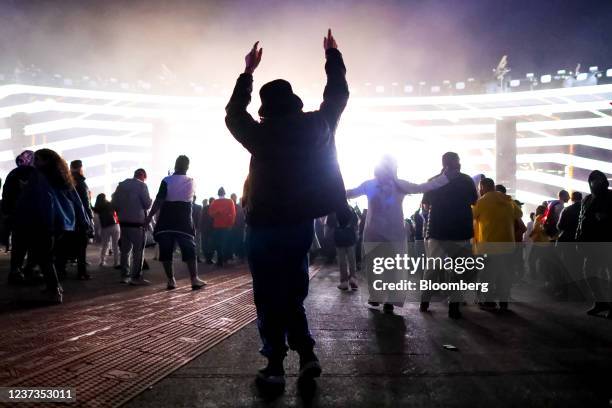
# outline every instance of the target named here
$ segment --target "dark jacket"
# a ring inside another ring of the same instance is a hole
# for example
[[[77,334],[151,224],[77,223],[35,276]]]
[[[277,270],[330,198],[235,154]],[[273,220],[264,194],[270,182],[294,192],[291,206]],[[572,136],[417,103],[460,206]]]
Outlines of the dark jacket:
[[[451,180],[448,184],[435,190],[430,191],[424,194],[422,201],[430,205],[429,212],[425,229],[425,238],[446,241],[459,241],[468,240],[474,237],[473,222],[472,205],[476,203],[478,196],[472,178],[462,173],[459,176]]]
[[[596,196],[592,194],[587,195],[582,201],[576,237],[577,241],[584,242],[612,242],[612,190],[608,190]]]
[[[334,212],[346,203],[344,184],[336,157],[335,132],[340,116],[346,105],[349,93],[345,76],[346,70],[340,52],[334,48],[326,51],[325,71],[328,77],[321,106],[317,111],[263,119],[259,122],[255,121],[246,109],[251,99],[253,77],[248,74],[240,74],[231,98],[226,108],[226,125],[232,134],[251,154],[249,173],[249,209],[247,221],[250,225],[268,225],[293,223],[322,216]]]
[[[33,173],[35,169],[31,166],[19,166],[10,171],[6,178],[3,191],[2,192],[2,214],[9,216],[13,214],[18,200]]]
[[[565,208],[561,212],[557,226],[557,230],[561,232],[558,238],[558,242],[574,242],[578,226],[581,204],[581,202],[576,202]]]
[[[88,231],[92,228],[90,220],[87,216],[78,194],[75,188],[63,189],[54,188],[40,172],[35,171],[20,197],[15,212],[15,229],[35,233],[57,235],[63,232],[79,230]]]
[[[114,217],[115,212],[110,202],[105,199],[104,201],[97,203],[93,210],[99,216],[101,228],[105,228],[116,224],[115,215]]]
[[[91,221],[93,219],[93,214],[91,205],[90,200],[90,191],[87,184],[85,183],[86,178],[78,173],[72,173],[73,178],[75,182],[75,188],[78,195],[83,205],[85,212]]]

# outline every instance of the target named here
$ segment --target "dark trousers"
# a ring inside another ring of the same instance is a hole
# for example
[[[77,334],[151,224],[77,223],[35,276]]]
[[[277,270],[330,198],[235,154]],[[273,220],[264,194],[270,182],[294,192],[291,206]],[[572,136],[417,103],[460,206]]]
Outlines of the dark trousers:
[[[205,258],[207,263],[211,263],[213,258],[215,245],[214,244],[213,233],[213,229],[206,229],[201,231],[201,237],[200,244],[201,242],[202,253]]]
[[[232,253],[241,260],[244,259],[244,252],[245,254],[244,245],[244,226],[234,227],[231,233],[232,235],[231,239],[232,243]]]
[[[214,228],[213,231],[213,239],[215,248],[217,255],[217,264],[221,265],[228,259],[231,254],[230,243],[231,234],[232,228]]]
[[[87,274],[86,261],[86,253],[88,242],[88,238],[86,232],[76,231],[69,231],[62,234],[58,240],[57,246],[55,266],[59,275],[65,275],[67,261],[72,257],[76,257],[77,263],[77,270],[78,276],[83,276]]]
[[[27,232],[19,230],[13,230],[11,233],[11,246],[12,246],[10,262],[10,270],[14,273],[19,271],[22,269],[28,248],[28,239]]]
[[[45,280],[47,290],[51,291],[56,290],[59,286],[59,281],[53,261],[53,257],[56,239],[52,235],[39,232],[32,235],[30,250],[35,263],[39,265]]]
[[[263,345],[260,353],[271,359],[283,359],[287,352],[286,340],[290,348],[301,354],[311,352],[315,343],[310,333],[303,303],[308,293],[309,282],[308,265],[308,252],[313,239],[313,220],[301,223],[289,225],[261,227],[251,227],[247,228],[246,248],[249,265],[253,279],[254,300],[257,312],[257,323]]]

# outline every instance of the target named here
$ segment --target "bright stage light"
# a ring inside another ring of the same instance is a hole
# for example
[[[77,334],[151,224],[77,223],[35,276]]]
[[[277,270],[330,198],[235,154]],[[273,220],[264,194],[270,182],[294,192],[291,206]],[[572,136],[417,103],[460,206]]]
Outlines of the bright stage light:
[[[550,83],[552,80],[552,76],[548,74],[546,75],[542,75],[540,79],[540,82],[543,83]]]

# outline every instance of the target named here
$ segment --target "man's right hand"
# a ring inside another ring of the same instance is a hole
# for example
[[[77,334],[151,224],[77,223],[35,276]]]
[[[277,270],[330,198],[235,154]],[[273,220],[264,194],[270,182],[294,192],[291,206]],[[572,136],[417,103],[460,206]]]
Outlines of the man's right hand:
[[[327,37],[324,37],[324,41],[323,44],[324,48],[326,51],[331,48],[336,49],[338,48],[335,40],[332,34],[331,29],[328,29]]]
[[[259,64],[261,60],[263,52],[263,48],[258,49],[259,40],[258,40],[250,51],[245,57],[245,62],[246,66],[244,72],[248,74],[253,74],[253,73]]]

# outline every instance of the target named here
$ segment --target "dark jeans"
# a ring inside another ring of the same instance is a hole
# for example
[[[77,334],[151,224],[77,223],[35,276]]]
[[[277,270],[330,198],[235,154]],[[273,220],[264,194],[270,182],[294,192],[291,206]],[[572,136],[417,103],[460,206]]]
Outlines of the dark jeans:
[[[76,231],[69,231],[62,234],[57,241],[57,246],[55,266],[59,275],[65,275],[67,261],[72,257],[76,257],[77,263],[77,270],[78,276],[83,276],[87,274],[86,257],[86,253],[89,239],[86,232]]]
[[[214,228],[213,231],[213,237],[214,245],[217,255],[217,264],[222,265],[231,255],[231,241],[230,241],[232,229],[230,228]]]
[[[260,353],[271,359],[283,359],[287,352],[286,339],[290,348],[301,354],[311,352],[315,343],[309,331],[303,301],[307,297],[309,284],[308,265],[308,252],[313,239],[313,220],[301,223],[289,225],[261,227],[249,227],[247,231],[246,246],[247,256],[253,279],[254,300],[257,312],[257,322],[263,345]]]

